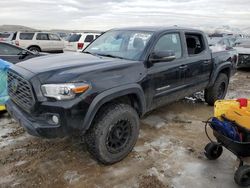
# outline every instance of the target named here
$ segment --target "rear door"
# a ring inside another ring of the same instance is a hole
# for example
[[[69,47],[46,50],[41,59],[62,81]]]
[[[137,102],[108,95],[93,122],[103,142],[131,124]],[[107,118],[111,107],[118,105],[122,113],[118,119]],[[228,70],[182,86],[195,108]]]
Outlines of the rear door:
[[[50,41],[48,33],[37,33],[36,37],[36,41],[37,45],[41,48],[42,51],[51,51],[55,50],[55,45],[54,47],[53,42]]]
[[[181,41],[181,36],[179,32],[175,32],[171,33],[165,33],[160,36],[155,45],[152,52],[163,51],[174,51],[176,59],[172,61],[167,62],[162,62],[154,63],[153,66],[148,69],[149,81],[149,94],[152,95],[149,99],[152,97],[152,102],[148,101],[149,104],[151,104],[151,109],[160,106],[177,99],[180,97],[178,92],[181,91],[182,85],[180,77],[180,67],[185,61],[183,54],[183,47]]]
[[[55,34],[50,33],[48,34],[49,36],[49,40],[51,41],[51,45],[53,45],[53,49],[56,51],[58,51],[63,50],[64,44],[64,43],[60,38],[59,36]]]
[[[185,34],[186,50],[187,55],[186,59],[185,64],[182,65],[181,72],[181,77],[183,84],[187,90],[188,94],[195,92],[197,90],[204,89],[204,88],[209,82],[210,76],[213,66],[210,49],[208,47],[204,37],[201,33],[192,33],[186,32]]]

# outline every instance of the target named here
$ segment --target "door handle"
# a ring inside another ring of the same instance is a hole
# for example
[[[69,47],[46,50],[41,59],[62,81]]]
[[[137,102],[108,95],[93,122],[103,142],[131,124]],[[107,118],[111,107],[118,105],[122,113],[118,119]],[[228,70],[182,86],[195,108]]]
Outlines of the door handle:
[[[188,66],[186,65],[182,65],[178,68],[180,69],[184,70],[182,69],[187,69]]]
[[[208,65],[212,62],[210,60],[206,60],[202,63],[205,65]]]

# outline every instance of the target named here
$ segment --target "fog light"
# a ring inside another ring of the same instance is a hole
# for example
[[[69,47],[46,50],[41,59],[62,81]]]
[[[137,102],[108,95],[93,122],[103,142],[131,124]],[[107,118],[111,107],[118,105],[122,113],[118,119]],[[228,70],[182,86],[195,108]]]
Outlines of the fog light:
[[[58,124],[59,122],[59,118],[57,116],[53,115],[52,118],[52,120],[54,124]]]

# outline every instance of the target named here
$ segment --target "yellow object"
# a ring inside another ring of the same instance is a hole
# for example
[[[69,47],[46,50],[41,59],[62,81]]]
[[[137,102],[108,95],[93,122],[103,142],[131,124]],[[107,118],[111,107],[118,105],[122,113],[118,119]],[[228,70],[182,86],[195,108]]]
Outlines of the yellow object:
[[[221,101],[216,101],[215,105],[214,116],[220,119],[223,114],[228,120],[234,121],[240,126],[250,130],[250,100],[248,100],[248,107],[244,107],[240,108],[240,103],[235,100],[219,100]]]
[[[4,105],[0,105],[0,111],[5,111],[6,109]]]

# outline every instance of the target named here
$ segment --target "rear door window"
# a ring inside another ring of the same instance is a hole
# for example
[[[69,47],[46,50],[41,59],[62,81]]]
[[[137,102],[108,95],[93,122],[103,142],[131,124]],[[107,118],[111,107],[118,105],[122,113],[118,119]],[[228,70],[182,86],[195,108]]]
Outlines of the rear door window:
[[[87,35],[84,41],[85,42],[92,42],[94,40],[94,36],[92,35]]]
[[[188,53],[188,55],[197,55],[201,53],[205,50],[205,46],[203,36],[201,34],[191,33],[187,33],[186,35],[185,33],[187,47]]]
[[[49,39],[52,40],[56,41],[60,41],[59,35],[58,37],[56,34],[49,34]]]
[[[82,35],[80,34],[74,34],[72,35],[71,35],[68,41],[71,42],[78,42]]]
[[[46,33],[38,33],[36,39],[39,40],[49,40],[48,34]]]
[[[20,33],[20,37],[19,35],[20,40],[32,40],[34,36],[35,33]]]

